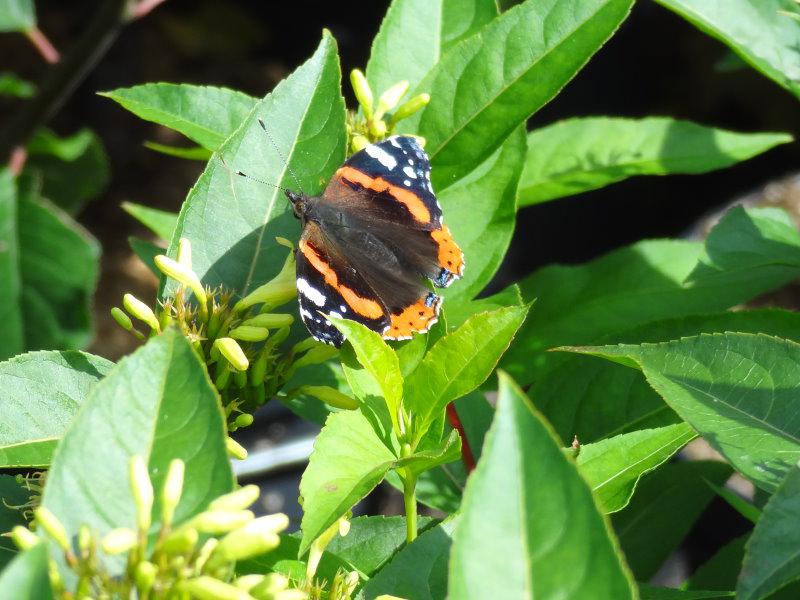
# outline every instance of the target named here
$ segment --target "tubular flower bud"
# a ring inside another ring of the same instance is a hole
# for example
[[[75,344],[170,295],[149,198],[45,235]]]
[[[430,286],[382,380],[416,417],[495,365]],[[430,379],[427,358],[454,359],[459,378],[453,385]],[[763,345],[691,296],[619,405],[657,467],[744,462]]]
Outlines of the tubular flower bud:
[[[311,396],[333,407],[348,410],[356,410],[359,406],[359,402],[351,397],[346,395],[331,387],[327,386],[302,385],[296,392]]]
[[[308,579],[313,578],[316,572],[320,560],[325,549],[335,536],[340,530],[340,520],[338,520],[329,527],[317,538],[312,543],[309,552],[306,573]]]
[[[237,428],[248,427],[253,423],[254,419],[253,415],[248,413],[244,413],[237,416],[234,423]]]
[[[155,264],[162,273],[192,290],[201,308],[201,311],[206,310],[207,298],[206,293],[198,276],[192,269],[164,255],[157,255],[154,259]]]
[[[280,544],[279,533],[288,527],[289,522],[286,514],[278,513],[255,519],[244,526],[227,534],[219,543],[213,552],[210,561],[217,562],[231,562],[244,559],[273,550]]]
[[[250,591],[256,586],[264,581],[265,576],[260,574],[249,574],[237,578],[233,581],[233,585],[238,588],[246,591]]]
[[[170,463],[161,496],[162,502],[162,520],[164,525],[168,527],[172,524],[175,510],[180,500],[182,494],[185,468],[184,462],[179,459],[173,459]]]
[[[201,533],[218,534],[226,533],[239,528],[254,520],[254,515],[250,510],[234,511],[211,510],[203,512],[195,516],[191,521],[191,526],[195,528]]]
[[[158,569],[152,562],[142,561],[137,565],[135,573],[135,581],[140,593],[147,593],[152,587],[155,582],[158,573]]]
[[[188,593],[192,598],[196,598],[200,600],[253,600],[251,595],[246,591],[212,577],[206,575],[180,583],[180,590]]]
[[[294,317],[290,314],[264,313],[246,320],[241,324],[244,326],[260,327],[270,329],[277,329],[291,326],[294,321]]]
[[[280,306],[293,299],[297,295],[296,284],[296,268],[294,251],[290,251],[280,272],[271,280],[257,288],[236,303],[234,307],[234,312],[241,312],[257,304],[263,304],[269,309]]]
[[[264,347],[259,353],[249,372],[250,383],[254,386],[261,386],[265,379],[269,360],[271,356],[270,348]]]
[[[242,487],[230,493],[220,496],[212,501],[209,505],[209,510],[223,510],[234,511],[247,509],[258,500],[260,492],[258,486],[251,484]]]
[[[369,129],[370,133],[376,138],[385,138],[388,132],[388,127],[385,121],[381,119],[377,119],[370,122]]]
[[[257,342],[265,340],[269,335],[269,330],[263,327],[244,325],[240,325],[229,332],[229,337],[239,340],[250,342]]]
[[[135,455],[131,457],[129,465],[129,476],[130,484],[136,508],[137,516],[137,527],[142,531],[147,531],[150,527],[152,520],[151,515],[154,497],[152,484],[149,475],[148,468],[143,458],[139,455]]]
[[[351,139],[350,146],[353,153],[357,152],[367,147],[370,143],[369,139],[365,136],[360,134],[355,134]]]
[[[26,527],[18,525],[12,528],[11,534],[12,540],[19,549],[24,551],[33,547],[38,544],[41,540],[38,536]]]
[[[395,123],[412,115],[420,110],[430,102],[430,95],[426,93],[422,93],[413,97],[406,102],[399,106],[392,116],[392,122]]]
[[[226,448],[228,455],[239,460],[243,460],[247,458],[247,450],[230,437],[226,437]]]
[[[366,78],[362,71],[355,69],[351,71],[350,80],[354,93],[358,102],[362,108],[364,115],[367,119],[371,119],[373,115],[373,106],[374,100],[372,91]]]
[[[127,331],[133,331],[133,324],[129,316],[121,309],[117,307],[112,307],[110,313],[112,317],[121,327]]]
[[[397,83],[383,92],[378,101],[374,117],[377,120],[381,119],[386,112],[395,108],[401,99],[406,93],[409,87],[409,82],[404,80]]]
[[[238,371],[246,371],[249,366],[249,361],[238,343],[233,339],[229,337],[215,339],[214,346],[228,362],[232,368]]]
[[[171,533],[164,539],[163,548],[166,553],[173,556],[187,554],[193,551],[199,539],[199,534],[196,529],[189,527],[182,527]]]
[[[156,331],[160,331],[160,325],[152,309],[143,302],[139,300],[131,294],[127,293],[123,296],[123,305],[130,314],[147,324],[152,329]]]
[[[35,521],[58,545],[62,550],[66,551],[70,550],[70,545],[66,531],[63,525],[53,513],[47,507],[41,506],[34,510]]]
[[[138,541],[138,537],[136,532],[127,528],[119,528],[111,530],[102,540],[101,545],[104,552],[110,555],[116,555],[125,553],[135,547]]]
[[[250,589],[251,594],[257,598],[271,598],[276,594],[286,589],[289,585],[289,581],[287,577],[279,573],[273,572],[265,576],[262,581]]]
[[[314,347],[313,347],[301,357],[293,363],[293,368],[296,369],[306,366],[325,362],[336,355],[338,351],[335,347],[321,343],[315,343]]]
[[[192,250],[190,240],[184,238],[180,238],[179,243],[177,257],[177,261],[187,269],[192,269]]]

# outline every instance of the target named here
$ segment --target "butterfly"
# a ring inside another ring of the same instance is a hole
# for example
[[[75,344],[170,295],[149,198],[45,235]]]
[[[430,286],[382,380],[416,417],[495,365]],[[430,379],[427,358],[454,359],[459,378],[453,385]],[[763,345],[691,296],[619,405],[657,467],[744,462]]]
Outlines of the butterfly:
[[[425,333],[438,319],[443,298],[430,290],[424,279],[443,289],[462,276],[465,266],[463,253],[442,221],[442,211],[431,186],[429,158],[413,136],[394,136],[370,145],[349,157],[333,176],[321,196],[309,196],[291,191],[285,191],[303,228],[296,254],[296,275],[301,319],[314,339],[339,347],[346,340],[326,315],[355,320],[390,340],[410,339],[413,333]]]

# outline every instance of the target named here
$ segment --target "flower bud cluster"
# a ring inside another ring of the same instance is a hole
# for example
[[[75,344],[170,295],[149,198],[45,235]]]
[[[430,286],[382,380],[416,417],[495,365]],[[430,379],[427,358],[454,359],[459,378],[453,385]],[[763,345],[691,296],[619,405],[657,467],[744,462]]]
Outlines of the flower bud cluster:
[[[175,525],[174,519],[182,498],[185,466],[182,460],[171,461],[157,501],[147,465],[142,457],[134,455],[129,464],[129,484],[135,510],[135,526],[112,529],[99,537],[87,526],[81,527],[74,547],[65,527],[54,513],[42,505],[35,510],[35,523],[40,536],[23,526],[16,526],[10,536],[20,549],[27,550],[47,538],[62,552],[69,567],[75,574],[75,578],[62,578],[54,560],[50,570],[51,582],[57,598],[135,598],[151,600],[169,599],[268,600],[306,600],[310,595],[279,573],[236,576],[235,563],[273,551],[280,543],[279,535],[289,524],[287,516],[279,513],[256,518],[250,508],[259,497],[258,486],[248,485],[213,500],[206,510]],[[124,575],[113,576],[105,570],[103,555],[126,557]],[[68,588],[66,579],[76,580]]]
[[[191,343],[196,353],[206,365],[211,378],[220,394],[227,419],[228,431],[234,431],[253,422],[252,413],[280,391],[298,368],[328,360],[335,353],[335,349],[310,339],[288,347],[285,343],[295,319],[292,314],[272,312],[296,298],[294,248],[288,240],[278,238],[278,243],[289,248],[289,253],[280,272],[272,279],[236,301],[231,293],[204,287],[192,267],[190,241],[180,239],[177,260],[161,254],[155,258],[155,263],[164,276],[177,284],[173,297],[153,309],[129,293],[123,297],[123,308],[113,307],[111,314],[118,324],[141,340],[158,333],[170,326],[178,327]],[[229,450],[232,456],[246,457],[245,449],[229,439]]]
[[[372,89],[362,71],[356,69],[351,72],[350,81],[360,108],[360,113],[351,113],[348,118],[349,150],[352,153],[359,151],[369,144],[382,140],[396,132],[397,122],[409,117],[425,107],[431,101],[428,93],[417,94],[401,104],[400,103],[409,90],[409,81],[401,81],[393,85],[383,92],[375,103]],[[420,138],[423,146],[424,140]]]

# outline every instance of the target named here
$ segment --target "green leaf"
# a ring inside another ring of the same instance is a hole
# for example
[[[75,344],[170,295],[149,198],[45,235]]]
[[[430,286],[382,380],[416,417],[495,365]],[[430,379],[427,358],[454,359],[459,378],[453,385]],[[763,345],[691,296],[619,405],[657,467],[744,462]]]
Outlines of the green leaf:
[[[800,514],[800,468],[794,465],[767,504],[747,543],[744,559],[736,590],[738,598],[742,600],[758,600],[764,598],[800,577],[800,556],[797,551],[800,540],[800,530],[797,525]]]
[[[359,597],[368,600],[373,600],[384,593],[417,600],[444,600],[447,594],[448,579],[447,566],[452,543],[453,530],[456,526],[456,521],[451,519],[420,534],[418,538],[397,553],[391,561],[372,578],[368,581]]]
[[[114,364],[100,357],[78,351],[41,351],[17,356],[0,364],[0,468],[44,468],[49,466],[53,451],[92,389],[112,368]]]
[[[598,361],[588,356],[570,355],[557,367],[545,373],[531,388],[531,397],[536,398],[536,404],[564,439],[577,435],[582,442],[592,442],[633,430],[676,423],[680,419],[652,388],[640,372],[615,363]],[[624,342],[629,343],[659,342],[707,333],[730,331],[757,333],[761,332],[800,341],[800,314],[782,310],[762,309],[750,311],[726,312],[653,322],[603,338],[604,343]],[[608,403],[607,398],[615,398],[616,402]]]
[[[744,556],[745,545],[751,533],[735,538],[720,549],[707,561],[699,567],[683,585],[686,589],[729,590],[734,589]]]
[[[225,88],[184,84],[158,83],[150,83],[129,88],[121,88],[99,94],[117,102],[123,107],[143,119],[174,129],[209,150],[216,151],[250,114],[258,101],[243,93]]]
[[[91,340],[91,299],[94,292],[98,274],[99,245],[91,235],[59,208],[43,200],[21,197],[18,206],[18,228],[19,260],[23,286],[21,298],[25,333],[25,349],[32,350],[47,348],[64,349],[81,348]]]
[[[492,154],[519,125],[556,95],[612,34],[628,14],[633,0],[577,0],[567,5],[556,0],[529,0],[505,12],[447,53],[417,89],[431,93],[431,100],[425,109],[400,124],[413,130],[427,140],[426,148],[434,166],[432,175],[436,189],[442,189],[470,171]]]
[[[35,86],[31,83],[18,77],[14,74],[9,72],[4,72],[0,74],[0,95],[21,98],[29,98],[33,96],[36,90]]]
[[[464,252],[466,266],[463,278],[445,291],[446,305],[455,300],[472,298],[486,286],[495,274],[507,251],[515,225],[517,184],[521,173],[525,155],[525,142],[524,129],[520,127],[509,136],[502,146],[472,171],[445,189],[438,195],[448,226]]]
[[[460,598],[490,598],[502,589],[504,598],[583,597],[615,599],[636,598],[635,588],[608,523],[599,513],[593,497],[574,464],[562,453],[561,444],[521,391],[506,374],[501,374],[497,409],[492,427],[487,435],[482,459],[468,482],[453,545],[450,567],[449,596]]]
[[[0,172],[0,279],[3,283],[0,287],[0,359],[4,359],[23,351],[25,347],[24,328],[21,303],[22,281],[19,266],[18,214],[18,206],[17,192],[13,176],[8,169],[2,168]]]
[[[724,310],[790,282],[800,275],[800,233],[788,226],[784,215],[775,209],[731,210],[711,232],[703,255],[700,244],[685,241],[665,240],[644,241],[610,253],[583,265],[569,267],[554,265],[541,269],[520,283],[523,297],[529,301],[537,297],[537,305],[501,363],[524,385],[541,378],[543,373],[559,364],[565,358],[545,351],[556,346],[595,343],[604,337],[650,321]],[[707,267],[698,267],[698,260],[707,255],[714,259]]]
[[[429,470],[440,465],[452,462],[458,460],[461,456],[461,440],[457,431],[452,430],[449,435],[433,448],[423,450],[419,450],[410,456],[398,461],[397,465],[406,466],[416,475]]]
[[[730,475],[732,470],[726,464],[717,462],[676,462],[661,467],[643,479],[626,509],[612,515],[612,522],[631,569],[638,580],[647,581],[655,574],[663,563],[681,543],[714,496],[705,480],[709,480],[721,486]]]
[[[757,523],[761,516],[761,509],[747,501],[734,491],[726,487],[721,487],[707,481],[707,483],[712,490],[725,501],[741,515],[752,523]]]
[[[650,586],[651,585],[639,584],[640,600],[690,600],[717,599],[733,597],[735,592],[706,591],[692,590],[684,590],[671,588]]]
[[[797,4],[790,0],[657,0],[660,4],[682,16],[705,33],[719,40],[728,46],[747,63],[800,98],[800,58],[796,50],[796,42],[800,33],[800,23],[781,12],[799,13]]]
[[[101,537],[115,527],[135,527],[135,507],[128,476],[130,457],[140,455],[147,462],[154,489],[160,491],[171,459],[183,459],[186,468],[182,495],[174,518],[178,524],[206,508],[210,500],[233,489],[233,478],[224,440],[226,436],[219,398],[191,345],[177,330],[169,329],[121,361],[93,390],[56,450],[42,501],[64,525],[70,537],[76,536],[80,525],[86,524]],[[101,555],[101,559],[112,575],[121,573],[124,568],[124,558]],[[160,496],[157,492],[153,509],[154,533],[160,520]],[[71,571],[61,562],[62,577],[72,577]]]
[[[303,580],[306,576],[307,563],[297,558],[301,541],[297,532],[287,535],[280,535],[280,546],[273,551],[236,563],[236,575],[253,574],[264,574],[272,572],[277,572],[297,581]],[[327,550],[323,553],[317,568],[316,577],[320,580],[332,581],[338,570],[351,571],[355,568],[345,560]]]
[[[303,534],[299,555],[303,555],[313,541],[383,480],[385,474],[394,464],[397,458],[373,430],[373,426],[361,411],[345,411],[330,415],[314,444],[314,449],[300,483],[300,492],[303,499],[303,516],[301,526]]]
[[[325,33],[319,48],[311,58],[258,103],[242,124],[220,148],[218,153],[226,163],[212,158],[184,203],[170,248],[170,255],[175,257],[179,237],[190,239],[193,251],[193,268],[207,286],[222,286],[242,296],[278,273],[286,258],[286,250],[275,242],[276,235],[296,240],[300,225],[282,191],[235,175],[235,170],[240,170],[255,178],[282,186],[297,187],[290,171],[297,174],[306,194],[319,193],[324,184],[345,158],[345,112],[340,90],[340,75],[335,43],[329,33]],[[264,120],[277,149],[258,124],[258,117]]]
[[[470,317],[476,313],[493,311],[503,307],[520,306],[525,304],[522,298],[520,288],[514,284],[491,296],[472,300],[456,299],[443,306],[444,321],[449,332],[461,325]]]
[[[182,147],[172,146],[150,141],[145,141],[143,145],[147,148],[156,152],[170,156],[190,160],[208,161],[212,155],[212,151],[201,146],[187,147]]]
[[[110,168],[103,144],[98,136],[88,129],[82,129],[76,134],[62,138],[46,130],[39,130],[28,145],[29,157],[22,175],[32,178],[39,188],[38,193],[73,215],[80,211],[86,202],[99,196],[107,187],[110,177]]]
[[[681,417],[689,423],[743,475],[767,492],[774,492],[790,467],[800,458],[800,424],[795,421],[796,408],[794,383],[800,376],[800,345],[794,342],[759,334],[726,333],[689,337],[659,344],[625,345],[584,348],[578,351],[618,361],[630,361],[641,369],[650,384]]]
[[[34,494],[20,486],[13,475],[0,475],[0,532],[10,532],[16,525],[27,526],[27,522],[22,512],[29,506],[30,497]],[[19,552],[10,537],[0,536],[0,573]]]
[[[409,81],[412,91],[448,50],[460,41],[474,33],[498,14],[495,0],[393,0],[384,18],[379,31],[373,42],[366,74],[376,99],[385,90],[402,80]]]
[[[685,422],[656,429],[647,429],[624,434],[581,447],[576,461],[582,474],[594,493],[600,508],[606,513],[616,512],[624,508],[630,500],[638,482],[643,475],[657,468],[697,435]]]
[[[692,122],[663,117],[636,119],[605,117],[589,117],[564,120],[531,132],[528,136],[528,151],[519,191],[519,206],[527,206],[600,188],[633,176],[704,173],[729,166],[757,155],[777,145],[793,141],[791,135],[780,133],[742,133],[709,127]]]
[[[342,333],[351,345],[360,364],[373,380],[385,401],[392,423],[396,422],[399,408],[403,400],[403,379],[397,354],[392,350],[379,334],[356,322],[331,316],[327,316]],[[366,396],[375,387],[366,382],[366,389],[360,385],[351,385],[355,394],[363,401],[367,400]],[[349,382],[352,378],[346,367]]]
[[[171,240],[178,218],[178,214],[130,202],[123,202],[121,206],[123,210],[133,217],[154,233],[161,239],[167,241]]]
[[[48,571],[48,554],[45,544],[39,544],[17,556],[0,575],[0,590],[7,592],[13,590],[13,600],[53,600],[54,596],[50,583]]]
[[[25,31],[30,29],[36,26],[36,15],[33,0],[0,0],[0,32]]]

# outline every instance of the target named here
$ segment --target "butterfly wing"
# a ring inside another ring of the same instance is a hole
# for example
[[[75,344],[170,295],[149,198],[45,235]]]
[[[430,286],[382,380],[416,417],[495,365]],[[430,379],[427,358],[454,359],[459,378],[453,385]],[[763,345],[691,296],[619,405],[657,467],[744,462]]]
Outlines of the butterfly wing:
[[[394,245],[408,267],[428,278],[438,287],[446,287],[462,275],[464,266],[463,254],[442,221],[442,212],[431,187],[429,159],[414,137],[395,136],[369,146],[349,158],[330,180],[321,201],[331,203],[335,209],[347,212],[360,227],[367,225],[380,228],[380,234]]]

